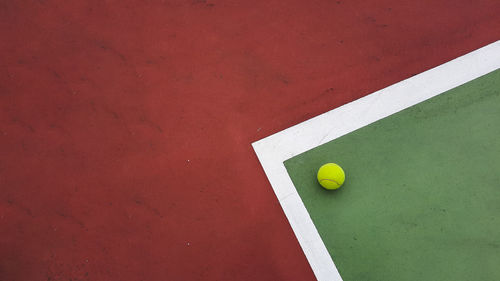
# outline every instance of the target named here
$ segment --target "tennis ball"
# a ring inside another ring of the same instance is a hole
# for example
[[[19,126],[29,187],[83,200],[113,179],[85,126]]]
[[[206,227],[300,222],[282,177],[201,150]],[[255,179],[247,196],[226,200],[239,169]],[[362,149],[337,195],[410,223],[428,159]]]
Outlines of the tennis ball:
[[[320,167],[317,174],[317,178],[320,185],[326,189],[331,190],[337,189],[341,187],[345,180],[345,174],[342,168],[338,165],[334,163],[327,163]]]

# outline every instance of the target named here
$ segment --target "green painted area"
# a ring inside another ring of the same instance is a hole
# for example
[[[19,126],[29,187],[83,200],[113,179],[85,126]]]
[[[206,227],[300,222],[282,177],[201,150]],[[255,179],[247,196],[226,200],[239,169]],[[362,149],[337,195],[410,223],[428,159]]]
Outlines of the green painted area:
[[[286,161],[285,165],[296,187],[344,281],[398,281],[413,280],[440,281],[447,280],[462,281],[471,280],[500,281],[500,69],[487,75],[302,154]],[[335,192],[322,189],[316,180],[316,171],[323,163],[336,162],[346,170],[346,181],[343,187]]]

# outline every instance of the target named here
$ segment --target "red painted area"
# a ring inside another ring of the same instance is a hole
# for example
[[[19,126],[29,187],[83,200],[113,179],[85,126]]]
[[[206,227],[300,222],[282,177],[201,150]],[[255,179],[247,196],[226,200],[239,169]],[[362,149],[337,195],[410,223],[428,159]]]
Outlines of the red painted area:
[[[250,145],[254,141],[494,41],[500,39],[500,1],[454,1],[247,1],[47,1],[1,1],[0,10],[0,280],[312,280],[314,276],[285,218]]]

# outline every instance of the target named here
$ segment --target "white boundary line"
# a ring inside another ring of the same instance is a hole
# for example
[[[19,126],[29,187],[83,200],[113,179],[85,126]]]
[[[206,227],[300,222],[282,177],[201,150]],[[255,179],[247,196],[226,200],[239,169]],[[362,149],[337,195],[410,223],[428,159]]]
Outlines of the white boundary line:
[[[429,70],[313,118],[253,143],[253,147],[296,236],[318,281],[338,281],[342,280],[333,262],[289,176],[282,162],[313,148],[349,133],[390,115],[412,106],[500,68],[500,40],[496,42]]]

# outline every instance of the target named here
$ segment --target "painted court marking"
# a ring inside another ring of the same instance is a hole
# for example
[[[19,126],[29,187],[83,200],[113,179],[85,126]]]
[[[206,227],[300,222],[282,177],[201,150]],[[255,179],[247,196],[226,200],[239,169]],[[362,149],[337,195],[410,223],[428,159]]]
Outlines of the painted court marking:
[[[287,172],[283,162],[297,155],[377,121],[484,75],[500,68],[500,40],[484,47],[405,80],[361,98],[253,143],[252,145],[259,159],[286,216],[305,254],[316,277],[320,281],[342,281],[338,271],[292,182]]]

